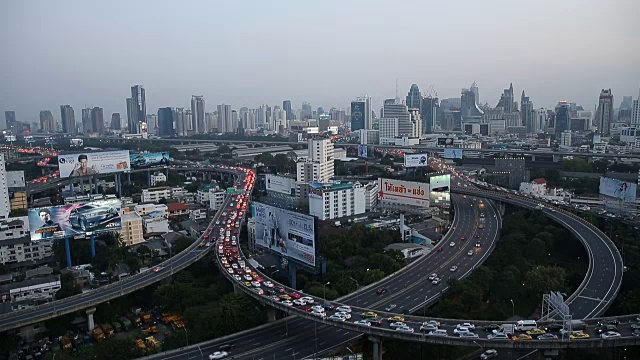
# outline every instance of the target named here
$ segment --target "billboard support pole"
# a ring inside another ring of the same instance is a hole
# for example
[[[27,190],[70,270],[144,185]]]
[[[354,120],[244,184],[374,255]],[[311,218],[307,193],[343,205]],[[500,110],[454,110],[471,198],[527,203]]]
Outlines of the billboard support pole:
[[[65,248],[67,264],[67,267],[70,268],[72,267],[72,264],[70,250],[69,237],[65,237]]]
[[[151,171],[147,171],[147,175],[148,185],[149,187],[153,186],[151,184]]]
[[[90,239],[91,257],[94,258],[96,254],[95,249],[95,235],[91,235],[90,238]]]
[[[288,264],[288,268],[290,283],[290,287],[294,289],[296,289],[297,268],[295,264],[291,261],[289,261]]]
[[[128,177],[128,185],[131,186],[131,173],[129,172],[127,173]]]

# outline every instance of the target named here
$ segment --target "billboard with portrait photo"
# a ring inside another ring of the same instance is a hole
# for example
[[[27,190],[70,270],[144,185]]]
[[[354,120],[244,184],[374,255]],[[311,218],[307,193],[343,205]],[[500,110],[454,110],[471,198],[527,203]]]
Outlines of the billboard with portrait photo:
[[[447,159],[462,159],[463,155],[463,151],[462,149],[448,148],[444,150],[444,158]]]
[[[84,153],[68,155],[58,155],[58,165],[61,178],[84,176],[98,174],[113,173],[131,170],[130,163],[130,157],[128,149],[120,151],[116,151],[89,153]]]
[[[109,199],[83,203],[78,203],[52,207],[29,209],[28,213],[30,228],[30,236],[32,241],[36,241],[44,239],[57,239],[121,230],[121,203],[119,199]]]
[[[437,191],[441,192],[450,190],[450,181],[451,177],[452,176],[449,174],[444,175],[430,176],[430,185],[431,191]]]
[[[133,169],[147,168],[152,167],[169,165],[171,159],[168,152],[161,152],[157,153],[136,154],[130,155],[130,164]]]
[[[625,201],[635,201],[636,198],[637,186],[635,183],[627,182],[621,180],[610,178],[604,177],[600,177],[600,182],[599,189],[600,194],[607,196],[613,197]]]
[[[358,147],[358,158],[368,158],[368,146],[365,144],[359,144]]]

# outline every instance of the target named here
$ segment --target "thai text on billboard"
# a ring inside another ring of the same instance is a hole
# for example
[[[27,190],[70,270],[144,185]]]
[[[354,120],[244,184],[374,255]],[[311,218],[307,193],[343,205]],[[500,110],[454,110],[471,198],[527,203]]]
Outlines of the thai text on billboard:
[[[171,159],[168,152],[160,152],[158,153],[154,153],[138,154],[130,155],[130,164],[133,169],[146,168],[151,167],[168,165]]]
[[[379,191],[378,198],[382,204],[393,205],[402,205],[424,207],[429,207],[429,185],[430,184],[389,179],[383,178],[379,178]]]
[[[274,192],[288,195],[295,196],[296,183],[296,179],[286,177],[269,174],[266,174],[265,177],[266,186],[266,190]]]
[[[449,191],[450,189],[450,179],[451,177],[450,174],[448,174],[444,175],[430,176],[430,185],[431,191]]]
[[[635,183],[627,182],[621,180],[610,178],[604,177],[600,177],[600,184],[599,186],[600,194],[607,196],[613,197],[625,201],[635,201],[636,198],[637,186]]]
[[[98,174],[112,173],[130,170],[130,158],[128,149],[121,151],[115,151],[91,153],[84,153],[69,155],[58,155],[58,161],[59,169],[61,178],[83,176]]]
[[[444,158],[447,159],[462,159],[463,155],[463,151],[462,149],[446,148],[448,149],[444,149]]]
[[[368,146],[365,144],[359,144],[358,147],[358,157],[361,158],[368,158]]]
[[[28,214],[30,226],[30,236],[32,241],[36,241],[44,239],[56,239],[121,230],[121,203],[119,199],[107,199],[84,203],[78,203],[52,207],[29,209]]]
[[[252,209],[252,216],[256,223],[255,233],[256,235],[256,245],[281,255],[281,256],[307,264],[315,267],[316,259],[315,236],[315,218],[311,216],[291,211],[260,203],[254,202]]]
[[[428,155],[429,154],[426,153],[422,154],[405,154],[405,167],[409,168],[410,167],[420,167],[427,166],[428,164]]]

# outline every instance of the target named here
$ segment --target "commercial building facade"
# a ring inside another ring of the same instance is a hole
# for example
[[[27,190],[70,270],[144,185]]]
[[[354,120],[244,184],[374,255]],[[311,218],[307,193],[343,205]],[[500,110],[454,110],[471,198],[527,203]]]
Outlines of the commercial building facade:
[[[330,184],[310,183],[309,202],[309,214],[316,217],[321,220],[327,220],[360,214],[365,213],[365,188],[359,182],[354,183],[340,184]]]

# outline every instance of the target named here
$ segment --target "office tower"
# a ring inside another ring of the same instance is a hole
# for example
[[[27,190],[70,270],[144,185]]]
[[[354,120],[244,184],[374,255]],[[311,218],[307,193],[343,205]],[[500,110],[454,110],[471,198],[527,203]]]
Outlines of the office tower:
[[[383,108],[384,118],[398,118],[398,136],[416,137],[416,134],[413,133],[414,129],[413,125],[411,121],[411,116],[406,105],[402,103],[397,103],[395,99],[388,99],[393,100],[393,104],[391,101],[385,101]]]
[[[232,112],[231,105],[222,104],[217,106],[217,117],[218,115],[217,121],[218,133],[225,133],[234,132],[235,130],[232,125]]]
[[[193,119],[192,119],[194,126],[194,132],[200,134],[209,133],[208,125],[205,119],[205,101],[203,96],[192,95],[191,102],[191,111]]]
[[[504,113],[510,113],[514,111],[514,100],[513,87],[511,83],[509,89],[504,89],[503,93],[497,106],[498,107],[502,107],[504,111]]]
[[[410,119],[412,126],[412,132],[411,137],[420,137],[423,133],[421,116],[420,113],[419,109],[409,109]]]
[[[391,118],[381,117],[378,122],[379,126],[379,136],[381,144],[386,144],[388,140],[386,139],[391,139],[395,138],[399,136],[399,119],[395,118]]]
[[[536,133],[537,127],[533,120],[533,104],[530,100],[525,94],[524,89],[521,96],[520,112],[522,124],[526,127],[528,133]]]
[[[17,133],[15,133],[16,123],[17,123],[15,111],[5,111],[6,128],[7,130],[11,130],[14,135]]]
[[[158,130],[158,121],[157,114],[148,114],[146,120],[147,135],[156,135]]]
[[[304,102],[302,103],[301,112],[301,120],[307,120],[312,118],[312,109],[310,104],[306,102]]]
[[[474,81],[471,86],[470,89],[474,94],[475,100],[477,105],[481,104],[480,103],[479,94],[479,89],[475,81]]]
[[[87,108],[83,108],[81,114],[82,131],[84,134],[88,134],[88,133],[93,131],[93,129],[91,119],[91,109],[92,108],[88,107]]]
[[[49,110],[42,110],[44,111],[40,111],[40,127],[41,131],[51,133],[56,132],[57,128],[54,117],[53,116],[51,111]]]
[[[286,112],[282,109],[280,109],[277,105],[272,111],[272,120],[273,128],[269,130],[279,131],[280,127],[280,126],[284,126],[286,129]]]
[[[637,99],[633,101],[632,107],[631,120],[631,125],[639,126],[640,124],[640,89],[639,91],[638,97]]]
[[[318,116],[321,115],[325,114],[325,111],[323,107],[318,107],[317,111],[316,112]]]
[[[613,97],[611,89],[602,89],[601,93],[599,97],[598,107],[596,112],[595,125],[597,126],[597,130],[601,135],[606,137],[610,136],[611,124],[613,121]]]
[[[618,123],[629,124],[631,123],[633,101],[631,96],[624,96],[622,102],[618,111],[618,117],[617,121]]]
[[[295,117],[292,109],[291,102],[290,100],[285,100],[284,99],[282,108],[286,113],[286,120],[295,120]]]
[[[171,107],[166,107],[164,108],[159,108],[157,115],[157,123],[158,121],[157,132],[158,136],[165,137],[169,137],[175,135],[174,128],[174,123],[175,119],[176,109]]]
[[[231,130],[235,133],[239,126],[239,121],[238,114],[236,110],[232,110],[231,115]]]
[[[566,101],[560,101],[557,105],[555,109],[555,114],[554,118],[555,124],[555,131],[556,139],[559,139],[562,132],[569,129],[570,109],[570,104]]]
[[[485,113],[478,107],[474,92],[469,89],[462,89],[461,94],[461,103],[460,110],[461,118],[463,123],[480,123],[482,116]]]
[[[142,85],[135,85],[131,87],[131,98],[127,98],[128,124],[128,132],[131,134],[135,134],[140,133],[140,123],[146,121],[146,107],[145,90]]]
[[[344,109],[338,109],[332,108],[330,111],[331,120],[337,121],[341,124],[345,122],[346,118],[346,113]]]
[[[423,130],[425,134],[429,134],[433,133],[433,128],[437,122],[436,122],[439,106],[439,101],[438,97],[434,97],[428,94],[424,99],[423,97],[421,113],[423,124]]]
[[[0,214],[0,218],[5,219],[9,217],[10,211],[10,201],[8,191],[7,177],[6,166],[4,155],[0,153]]]
[[[353,132],[358,130],[365,129],[365,114],[366,112],[365,107],[366,105],[364,101],[360,101],[356,100],[351,102],[351,131]]]
[[[182,137],[187,136],[188,132],[188,125],[185,121],[185,113],[184,108],[175,108],[174,119],[173,117],[174,123],[174,128],[177,136]]]
[[[73,108],[69,105],[61,105],[60,107],[61,111],[62,132],[71,135],[77,135],[77,128],[75,120]]]
[[[419,89],[417,85],[416,84],[412,84],[409,91],[407,96],[406,97],[406,104],[409,109],[422,109],[422,97]]]
[[[99,107],[95,107],[91,109],[90,114],[90,119],[92,131],[99,134],[103,134],[105,132],[104,129],[104,124],[103,109]]]
[[[255,125],[256,129],[262,128],[264,129],[267,119],[267,106],[265,105],[261,105],[255,112]]]
[[[121,130],[121,120],[120,113],[119,113],[115,112],[117,113],[112,113],[111,119],[111,123],[110,125],[112,130]]]
[[[313,138],[308,140],[308,157],[305,161],[297,162],[297,181],[303,183],[314,182],[327,183],[334,175],[334,146],[330,139],[322,138]]]
[[[544,133],[548,126],[548,113],[547,109],[541,108],[540,109],[536,109],[532,111],[532,115],[533,133]]]

